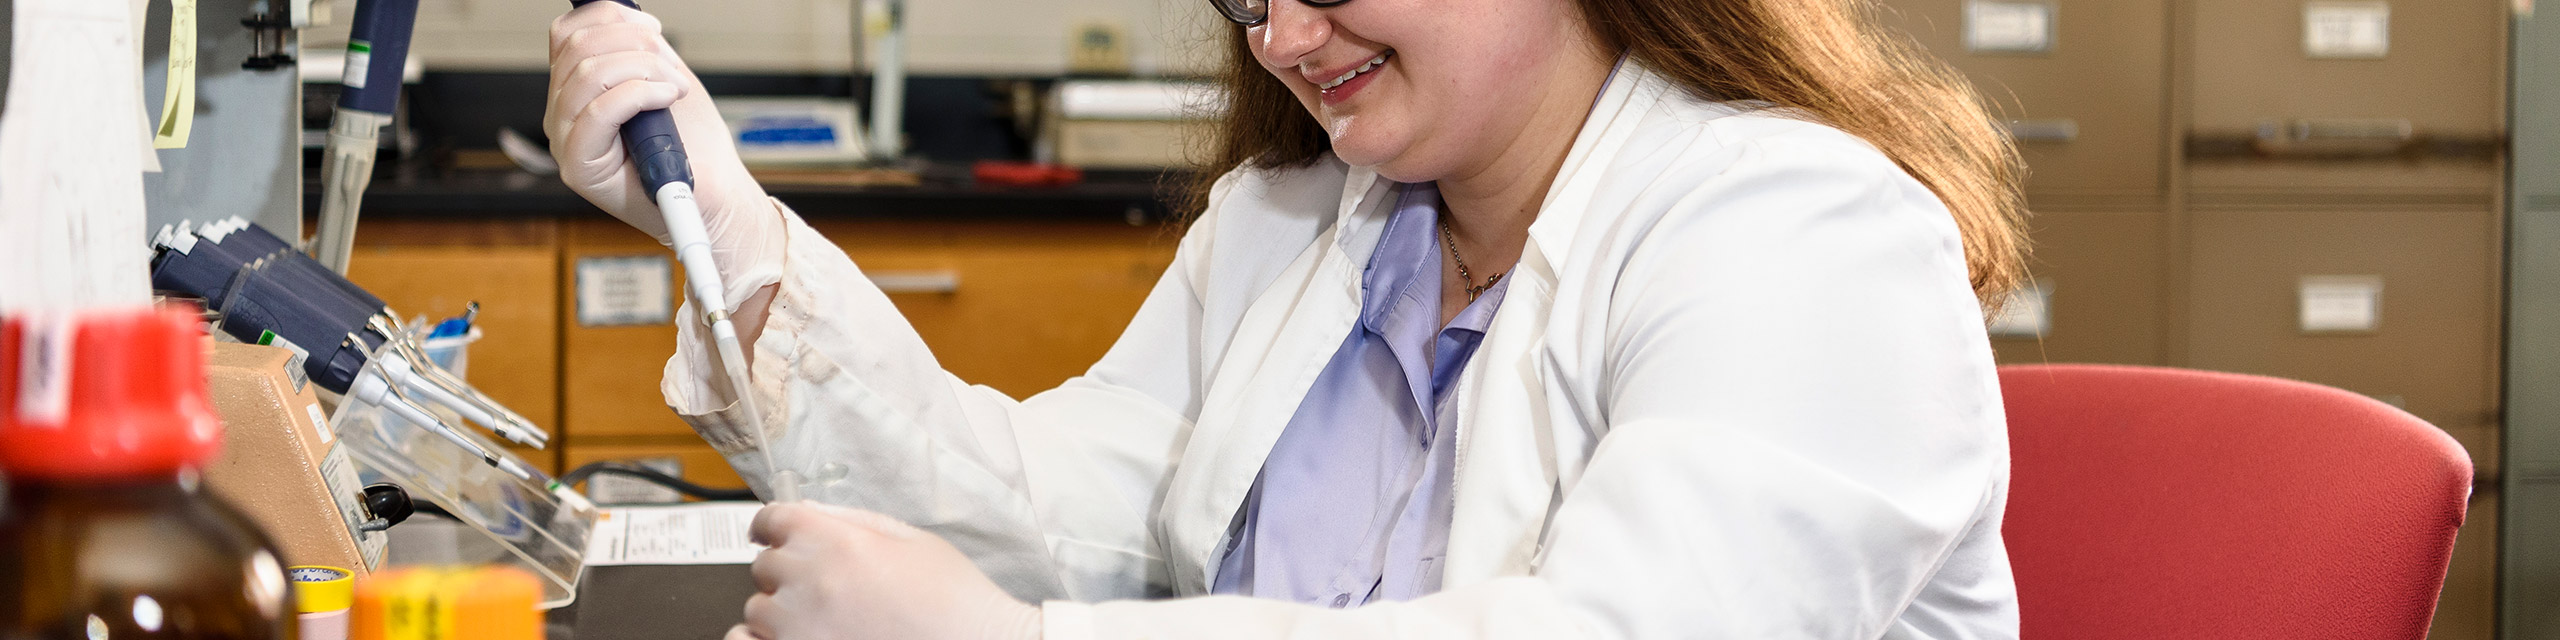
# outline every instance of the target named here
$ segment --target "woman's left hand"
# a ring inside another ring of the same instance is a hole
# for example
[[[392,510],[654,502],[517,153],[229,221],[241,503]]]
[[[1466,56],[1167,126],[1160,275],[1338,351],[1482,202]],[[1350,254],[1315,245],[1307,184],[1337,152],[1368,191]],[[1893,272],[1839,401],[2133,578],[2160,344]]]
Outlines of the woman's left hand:
[[[815,640],[845,638],[905,640],[1035,640],[1040,637],[1040,609],[1013,598],[986,577],[966,556],[940,537],[878,513],[808,502],[767,505],[754,519],[749,535],[770,548],[760,553],[751,568],[759,591],[745,604],[745,623],[731,629],[726,640]]]

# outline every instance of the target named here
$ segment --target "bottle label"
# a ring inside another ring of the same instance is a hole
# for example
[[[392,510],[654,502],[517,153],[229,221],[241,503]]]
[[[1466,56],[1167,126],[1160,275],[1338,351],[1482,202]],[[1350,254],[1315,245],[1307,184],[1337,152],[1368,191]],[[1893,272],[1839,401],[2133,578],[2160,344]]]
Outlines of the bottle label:
[[[23,319],[20,349],[18,403],[14,409],[20,423],[33,427],[61,428],[67,418],[71,383],[72,351],[76,338],[78,323],[71,315],[58,314],[30,314]]]

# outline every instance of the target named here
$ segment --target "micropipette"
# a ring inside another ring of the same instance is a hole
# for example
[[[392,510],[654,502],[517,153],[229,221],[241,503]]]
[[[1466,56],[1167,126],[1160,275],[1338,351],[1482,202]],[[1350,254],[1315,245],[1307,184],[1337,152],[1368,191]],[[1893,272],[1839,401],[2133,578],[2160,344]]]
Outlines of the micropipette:
[[[702,310],[729,385],[748,424],[748,431],[764,460],[772,502],[786,502],[799,500],[798,474],[777,466],[766,436],[763,415],[749,383],[744,351],[727,311],[723,281],[717,273],[704,221],[694,196],[688,161],[671,112],[664,109],[641,112],[622,125],[621,136],[625,151],[664,218],[673,248],[686,273],[686,284],[695,304]],[[637,3],[631,0],[571,0],[574,7],[601,1],[612,1],[638,11]]]

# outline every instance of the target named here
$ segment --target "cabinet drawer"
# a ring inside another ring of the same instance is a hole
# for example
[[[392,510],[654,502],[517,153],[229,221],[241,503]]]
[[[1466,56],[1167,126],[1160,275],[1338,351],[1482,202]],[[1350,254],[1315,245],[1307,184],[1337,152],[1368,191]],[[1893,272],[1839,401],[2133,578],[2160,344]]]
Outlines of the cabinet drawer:
[[[2002,364],[2029,364],[2071,362],[2126,364],[2160,364],[2163,345],[2165,259],[2164,215],[2156,212],[2070,212],[2041,214],[2032,220],[2035,251],[2031,275],[2048,290],[2049,327],[2045,337],[1995,337],[1993,344]]]
[[[2026,188],[2041,209],[2048,200],[2072,205],[2093,200],[2129,206],[2155,206],[2161,187],[2165,119],[2167,6],[2163,0],[2056,0],[2051,2],[2053,26],[2050,50],[2042,53],[1981,53],[1968,50],[1964,36],[1968,3],[1964,0],[1886,0],[1878,16],[1969,77],[1985,103],[2002,119],[2027,122],[2042,130],[2067,122],[2077,133],[2067,140],[2023,136],[2018,146],[2029,169]]]
[[[1084,372],[1112,346],[1170,263],[1178,236],[1169,228],[1086,223],[1040,223],[1036,222],[920,224],[846,221],[819,224],[891,298],[945,368],[969,383],[986,385],[1018,398],[1046,390]]]

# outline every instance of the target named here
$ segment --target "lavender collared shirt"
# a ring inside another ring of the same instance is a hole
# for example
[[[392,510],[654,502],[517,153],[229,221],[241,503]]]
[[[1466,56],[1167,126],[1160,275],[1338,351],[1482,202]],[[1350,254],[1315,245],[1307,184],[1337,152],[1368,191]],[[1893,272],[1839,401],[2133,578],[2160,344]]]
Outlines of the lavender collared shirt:
[[[1320,374],[1275,445],[1246,500],[1213,584],[1213,592],[1339,607],[1413,598],[1439,590],[1452,512],[1451,492],[1455,449],[1454,425],[1439,420],[1459,374],[1478,346],[1509,285],[1501,281],[1468,305],[1445,328],[1439,324],[1443,280],[1438,222],[1444,206],[1434,183],[1401,184],[1397,201],[1362,278],[1362,311],[1358,322]]]

